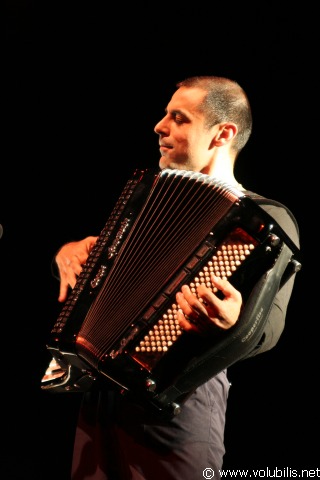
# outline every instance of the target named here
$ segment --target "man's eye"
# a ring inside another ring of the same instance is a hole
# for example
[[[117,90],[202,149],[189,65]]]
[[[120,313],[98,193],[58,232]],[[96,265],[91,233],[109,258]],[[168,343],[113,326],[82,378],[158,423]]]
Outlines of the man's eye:
[[[175,122],[178,124],[182,124],[184,121],[184,117],[181,115],[176,115],[175,118]]]

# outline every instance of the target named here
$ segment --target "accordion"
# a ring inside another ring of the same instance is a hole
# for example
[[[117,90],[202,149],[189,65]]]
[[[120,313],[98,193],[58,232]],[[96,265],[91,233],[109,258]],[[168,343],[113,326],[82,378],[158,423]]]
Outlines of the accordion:
[[[147,169],[135,171],[125,185],[81,272],[50,333],[47,349],[52,359],[41,381],[41,388],[53,392],[85,392],[96,382],[104,386],[115,386],[124,394],[163,415],[173,415],[179,413],[185,400],[199,386],[221,371],[243,358],[258,344],[269,312],[276,294],[283,284],[301,267],[298,248],[268,213],[249,195],[208,175],[190,171],[165,169],[157,172]],[[177,322],[176,292],[186,283],[196,295],[197,285],[202,283],[216,291],[210,282],[211,272],[229,280],[242,294],[243,306],[239,321],[229,330],[214,329],[207,335],[184,331]]]

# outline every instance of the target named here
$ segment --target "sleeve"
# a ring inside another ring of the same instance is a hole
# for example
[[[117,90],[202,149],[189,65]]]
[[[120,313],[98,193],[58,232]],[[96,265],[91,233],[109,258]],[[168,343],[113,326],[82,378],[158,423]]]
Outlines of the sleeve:
[[[271,349],[277,344],[285,326],[285,322],[288,304],[293,290],[296,273],[294,273],[278,292],[275,298],[266,322],[266,325],[262,336],[256,347],[244,358],[248,358],[267,351]],[[284,207],[269,205],[261,205],[262,208],[267,211],[287,234],[291,240],[295,243],[298,248],[300,247],[300,238],[298,226],[292,214]]]

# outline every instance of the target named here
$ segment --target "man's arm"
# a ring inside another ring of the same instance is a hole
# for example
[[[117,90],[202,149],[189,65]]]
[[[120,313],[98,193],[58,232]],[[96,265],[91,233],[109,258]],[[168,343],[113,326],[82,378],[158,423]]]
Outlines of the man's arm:
[[[266,322],[265,329],[260,341],[250,354],[247,355],[246,358],[251,357],[269,350],[277,344],[284,329],[287,310],[294,284],[296,274],[294,273],[278,292],[275,298]],[[285,208],[273,205],[260,205],[270,215],[274,218],[274,219],[296,245],[298,248],[300,245],[300,241],[298,228],[295,221]]]

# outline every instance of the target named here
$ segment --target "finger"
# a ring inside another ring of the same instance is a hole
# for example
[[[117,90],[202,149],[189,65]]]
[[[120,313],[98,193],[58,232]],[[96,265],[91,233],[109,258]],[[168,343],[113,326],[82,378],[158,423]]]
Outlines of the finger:
[[[68,265],[67,272],[70,273],[70,268],[74,275],[72,275],[74,281],[75,279],[76,281],[76,276],[79,276],[82,270],[82,265],[81,261],[77,255],[74,255],[70,258],[72,259],[68,261]],[[71,285],[73,287],[74,285],[75,284]]]
[[[192,311],[191,307],[185,295],[181,291],[176,293],[176,300],[182,310],[184,314],[189,315],[191,315]]]
[[[69,287],[74,288],[77,281],[78,276],[74,270],[81,272],[81,266],[80,268],[76,265],[72,266],[72,262],[68,261],[68,266],[64,263],[59,262],[60,282],[60,288],[58,300],[60,302],[64,302],[67,298],[69,291]]]
[[[191,319],[190,317],[186,315],[180,310],[178,310],[177,313],[177,319],[181,328],[186,331],[194,331],[198,332],[199,331],[197,327],[194,323],[190,321]]]
[[[182,303],[190,308],[192,310],[189,312],[185,312],[189,315],[193,314],[191,313],[195,313],[198,315],[202,315],[202,314],[206,315],[207,311],[203,304],[195,294],[193,293],[188,285],[183,285],[181,288],[181,293],[182,291],[184,302]]]
[[[212,274],[211,277],[211,281],[213,285],[227,297],[231,296],[235,296],[235,298],[238,298],[240,292],[227,280]]]
[[[69,286],[67,282],[63,281],[60,282],[60,287],[58,299],[59,302],[65,302],[67,298],[69,289]]]

